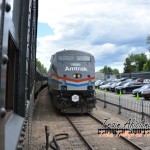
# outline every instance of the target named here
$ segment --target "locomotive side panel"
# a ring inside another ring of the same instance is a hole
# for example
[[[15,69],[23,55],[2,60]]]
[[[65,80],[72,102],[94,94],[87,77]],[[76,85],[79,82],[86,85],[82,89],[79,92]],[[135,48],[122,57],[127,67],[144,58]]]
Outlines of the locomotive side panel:
[[[59,81],[57,79],[57,60],[55,55],[53,55],[51,59],[51,64],[48,74],[49,75],[48,80],[48,86],[49,90],[51,93],[55,90],[58,89],[59,85]]]

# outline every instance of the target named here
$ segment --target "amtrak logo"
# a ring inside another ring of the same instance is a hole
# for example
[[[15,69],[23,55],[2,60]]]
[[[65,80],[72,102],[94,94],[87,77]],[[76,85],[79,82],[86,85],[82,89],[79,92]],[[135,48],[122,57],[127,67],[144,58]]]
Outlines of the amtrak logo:
[[[70,67],[66,66],[65,71],[88,71],[86,67]]]

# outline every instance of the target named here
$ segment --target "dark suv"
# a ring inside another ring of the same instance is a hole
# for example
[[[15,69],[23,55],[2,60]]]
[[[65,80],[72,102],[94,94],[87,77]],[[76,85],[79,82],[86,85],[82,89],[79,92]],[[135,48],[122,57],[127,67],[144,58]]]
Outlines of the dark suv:
[[[139,88],[143,86],[143,83],[139,82],[128,82],[126,83],[122,86],[118,86],[120,87],[116,88],[116,91],[119,95],[120,91],[124,94],[127,93],[132,93],[132,89],[133,90],[137,88]]]

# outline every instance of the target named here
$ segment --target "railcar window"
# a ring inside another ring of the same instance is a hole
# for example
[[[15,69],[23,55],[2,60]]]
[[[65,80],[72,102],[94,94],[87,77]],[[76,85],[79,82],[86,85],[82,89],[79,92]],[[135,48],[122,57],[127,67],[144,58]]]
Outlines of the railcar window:
[[[76,56],[76,60],[79,61],[90,61],[90,56]]]
[[[61,61],[73,61],[74,60],[74,56],[68,56],[64,55],[66,56],[58,56],[58,60]]]

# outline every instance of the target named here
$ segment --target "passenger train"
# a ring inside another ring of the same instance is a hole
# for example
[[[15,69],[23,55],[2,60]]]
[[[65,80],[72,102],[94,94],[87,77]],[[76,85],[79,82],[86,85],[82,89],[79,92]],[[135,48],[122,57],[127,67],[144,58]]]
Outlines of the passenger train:
[[[51,57],[51,65],[48,74],[48,88],[52,96],[54,106],[63,113],[85,113],[89,112],[94,108],[96,103],[95,94],[95,83],[94,85],[95,77],[95,61],[93,56],[89,53],[81,51],[75,50],[64,50],[56,53]]]
[[[46,76],[37,69],[36,64],[36,44],[37,30],[38,8],[38,0],[0,0],[0,150],[22,150],[23,148],[25,137],[28,142],[29,148],[30,150],[30,146],[32,119],[32,115],[34,103],[35,98],[33,97],[41,90],[41,86],[47,83],[40,80],[47,80]]]

